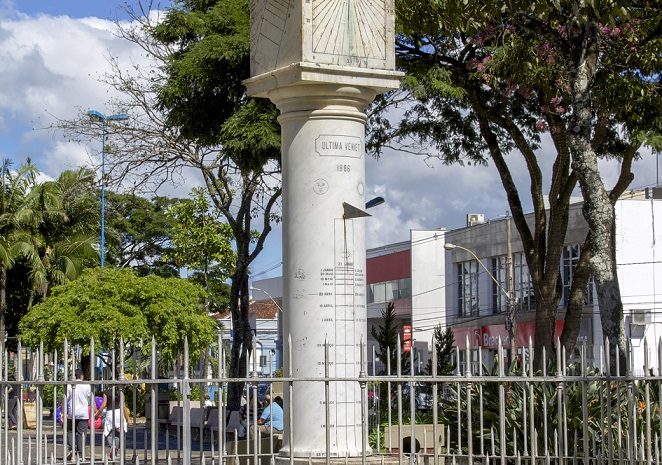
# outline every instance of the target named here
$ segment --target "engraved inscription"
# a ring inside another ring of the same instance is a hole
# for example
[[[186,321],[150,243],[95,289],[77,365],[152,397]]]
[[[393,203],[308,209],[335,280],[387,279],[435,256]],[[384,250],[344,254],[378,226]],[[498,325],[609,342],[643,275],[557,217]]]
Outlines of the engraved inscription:
[[[363,145],[360,137],[336,135],[321,135],[315,139],[315,151],[321,156],[336,156],[356,158],[361,158],[363,154]]]
[[[324,179],[320,178],[320,179],[315,180],[313,184],[313,189],[316,194],[321,195],[325,194],[329,190],[329,186],[328,182]]]

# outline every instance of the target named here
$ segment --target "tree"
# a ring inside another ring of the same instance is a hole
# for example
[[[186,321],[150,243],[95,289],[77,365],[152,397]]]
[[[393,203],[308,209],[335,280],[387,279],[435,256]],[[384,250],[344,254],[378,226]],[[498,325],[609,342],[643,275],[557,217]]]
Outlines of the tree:
[[[110,191],[106,191],[106,220],[108,237],[108,262],[114,266],[123,267],[133,267],[141,276],[153,273],[165,277],[174,277],[178,275],[178,270],[172,261],[167,258],[171,252],[169,243],[172,235],[173,219],[168,213],[168,209],[177,201],[168,197],[156,196],[150,199],[129,193],[123,194]]]
[[[249,77],[249,9],[247,0],[194,1],[178,1],[162,20],[144,9],[128,12],[134,19],[132,26],[118,22],[118,34],[141,47],[155,63],[151,69],[135,68],[128,74],[116,60],[110,59],[112,70],[103,80],[120,93],[120,99],[110,103],[111,108],[131,114],[130,124],[113,127],[108,136],[107,162],[109,181],[138,189],[154,191],[167,182],[182,180],[182,173],[199,175],[213,205],[223,216],[232,230],[235,243],[236,259],[231,277],[230,302],[234,334],[231,355],[231,376],[245,376],[246,358],[252,339],[248,318],[249,296],[248,280],[250,267],[263,248],[274,221],[278,221],[278,202],[280,198],[280,133],[275,106],[263,99],[248,99],[241,81]],[[55,124],[73,138],[83,139],[99,137],[97,131],[83,118],[73,121],[60,121]],[[230,408],[239,408],[242,387],[232,385],[229,398]]]
[[[567,225],[569,199],[579,180],[586,199],[586,217],[592,232],[597,223],[590,217],[595,204],[582,162],[575,139],[575,128],[582,129],[585,145],[596,155],[621,159],[621,174],[610,195],[613,203],[633,179],[630,168],[646,135],[659,130],[659,109],[653,104],[659,96],[659,66],[652,64],[661,56],[657,51],[654,9],[648,3],[624,16],[598,3],[537,1],[531,2],[482,2],[478,3],[417,1],[396,1],[400,32],[395,49],[401,65],[407,70],[403,91],[382,102],[371,122],[374,129],[370,143],[377,154],[391,142],[410,150],[441,157],[446,163],[485,163],[490,158],[499,173],[522,244],[534,288],[536,303],[536,361],[540,364],[543,347],[553,355],[553,331],[560,294],[560,259]],[[576,125],[579,96],[574,90],[583,41],[580,33],[590,21],[604,25],[599,65],[591,83],[591,118],[583,118],[581,128]],[[522,197],[512,175],[514,150],[518,151],[529,173],[533,220],[530,226],[525,220]],[[601,290],[608,282],[596,276],[596,264],[611,247],[604,242],[604,233],[588,235],[584,249],[589,253],[597,285]],[[599,298],[604,332],[612,342],[622,339],[623,333],[615,330],[621,319],[603,297]],[[550,138],[555,159],[550,173],[543,173],[540,149],[542,136]],[[409,102],[400,121],[394,126],[379,112],[389,104]],[[574,287],[568,314],[582,313],[584,287]],[[589,267],[582,267],[578,282],[589,280]],[[544,186],[547,180],[549,208],[545,209]],[[574,348],[574,339],[565,336],[564,341]]]
[[[439,324],[434,328],[433,335],[433,341],[434,345],[433,349],[436,353],[436,360],[437,364],[436,373],[437,376],[445,376],[453,374],[456,369],[456,364],[454,359],[455,353],[455,341],[453,332],[450,327],[444,328]],[[432,364],[432,358],[429,359],[425,369],[425,375],[433,375]]]
[[[6,330],[5,320],[7,312],[7,270],[12,267],[17,257],[30,253],[34,253],[28,232],[23,229],[22,221],[24,201],[30,190],[34,187],[37,173],[36,167],[29,160],[14,173],[11,169],[11,160],[4,160],[0,168],[0,350],[4,353],[5,348]]]
[[[61,173],[56,180],[43,182],[35,186],[26,197],[21,214],[22,220],[33,246],[24,252],[22,257],[31,266],[30,277],[32,291],[28,309],[32,304],[36,296],[46,296],[50,286],[64,283],[77,277],[84,267],[96,266],[99,260],[96,248],[99,239],[97,226],[99,217],[98,199],[94,172],[86,168],[75,170],[68,170]]]
[[[176,265],[180,267],[185,266],[201,272],[205,289],[208,293],[210,288],[209,277],[210,265],[226,276],[230,274],[236,260],[231,242],[232,238],[232,231],[228,224],[221,222],[217,211],[210,211],[209,202],[204,190],[197,188],[192,191],[191,199],[183,200],[171,206],[168,212],[174,221],[172,232],[172,256]]]
[[[94,193],[94,176],[89,170],[65,171],[55,181],[36,182],[37,168],[29,162],[15,172],[11,171],[9,162],[5,162],[3,180],[2,212],[0,216],[3,223],[5,252],[3,289],[6,301],[10,302],[11,308],[4,307],[3,316],[10,335],[15,337],[19,320],[36,300],[46,295],[51,285],[65,282],[76,277],[84,266],[96,265],[99,256],[94,247],[97,242],[96,226],[98,222],[97,203]]]
[[[61,349],[66,338],[71,345],[80,345],[84,354],[89,355],[89,343],[93,338],[98,347],[109,349],[118,348],[121,337],[130,348],[136,349],[141,341],[150,342],[153,335],[159,348],[159,355],[165,363],[171,362],[183,347],[184,339],[188,339],[191,357],[195,359],[216,339],[216,324],[204,311],[205,292],[201,287],[181,278],[164,278],[154,275],[139,278],[132,269],[106,268],[86,269],[78,279],[53,288],[51,294],[42,302],[34,306],[22,319],[19,326],[22,340],[26,346],[37,348],[42,340],[46,351]]]
[[[389,374],[395,373],[397,366],[397,353],[399,328],[395,314],[395,307],[393,302],[388,302],[387,306],[382,312],[382,324],[377,327],[373,326],[371,329],[371,335],[377,341],[379,349],[377,354],[384,364],[384,374],[390,368]]]

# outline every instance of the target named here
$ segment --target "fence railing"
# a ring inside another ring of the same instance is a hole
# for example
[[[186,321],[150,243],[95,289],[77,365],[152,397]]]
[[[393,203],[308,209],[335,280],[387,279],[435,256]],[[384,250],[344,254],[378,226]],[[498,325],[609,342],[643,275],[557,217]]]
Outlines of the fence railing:
[[[499,347],[489,368],[479,363],[465,370],[461,360],[470,360],[470,350],[478,351],[478,361],[483,359],[482,349],[467,347],[443,362],[434,353],[427,372],[414,376],[413,361],[399,352],[383,371],[363,366],[361,377],[309,379],[258,377],[247,361],[246,372],[254,375],[235,379],[226,376],[226,353],[220,341],[195,367],[191,367],[187,349],[169,366],[160,366],[158,348],[152,343],[140,355],[121,344],[115,350],[99,351],[91,340],[87,357],[80,348],[65,345],[63,351],[48,354],[19,347],[15,353],[4,353],[0,378],[0,463],[10,465],[89,463],[132,463],[269,464],[277,457],[285,435],[296,442],[296,432],[272,430],[263,438],[257,431],[261,400],[268,394],[273,402],[280,396],[288,413],[293,389],[299,383],[361,383],[366,395],[362,396],[362,423],[368,425],[368,439],[362,458],[381,455],[405,463],[558,464],[660,463],[662,375],[646,357],[643,375],[634,376],[630,368],[611,370],[608,345],[601,353],[599,366],[589,365],[583,348],[577,363],[567,363],[562,349],[542,360],[540,371],[536,372],[528,351],[511,367],[503,367],[504,349]],[[70,418],[62,399],[67,390],[84,394],[92,416],[99,410],[102,423],[91,422],[72,456],[69,444],[76,445],[78,422]],[[244,398],[240,409],[234,413],[227,407],[227,391],[231,384],[242,386]],[[87,365],[86,380],[74,380],[75,367]],[[657,346],[656,368],[662,365],[662,346]],[[329,413],[322,409],[315,414],[323,424]],[[126,416],[121,405],[127,405],[132,415]],[[294,457],[279,455],[286,461],[294,462]]]

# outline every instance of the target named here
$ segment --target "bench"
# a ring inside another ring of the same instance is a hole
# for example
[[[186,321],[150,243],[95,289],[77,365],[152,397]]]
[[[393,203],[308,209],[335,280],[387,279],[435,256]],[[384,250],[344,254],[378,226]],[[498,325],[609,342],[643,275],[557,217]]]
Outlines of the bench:
[[[236,441],[232,440],[227,442],[227,465],[247,465],[247,463],[254,463],[253,459],[254,455],[254,437],[248,441],[244,439]],[[271,437],[261,437],[258,441],[258,457],[259,465],[271,465],[271,461],[274,454],[278,452],[282,446],[283,434],[273,434],[273,455],[271,448]]]
[[[200,401],[190,401],[190,424],[191,428],[204,428],[207,417],[207,409],[200,406]],[[183,426],[183,421],[184,409],[183,405],[175,403],[171,402],[171,407],[170,414],[167,420],[167,426],[179,428]]]

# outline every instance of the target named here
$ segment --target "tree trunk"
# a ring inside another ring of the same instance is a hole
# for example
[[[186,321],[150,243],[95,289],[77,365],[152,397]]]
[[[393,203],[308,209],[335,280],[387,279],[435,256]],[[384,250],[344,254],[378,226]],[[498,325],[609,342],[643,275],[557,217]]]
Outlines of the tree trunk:
[[[249,304],[248,266],[247,262],[249,238],[237,238],[237,267],[231,278],[232,283],[230,293],[230,307],[232,316],[233,336],[231,355],[230,374],[231,378],[239,378],[247,376],[246,366],[248,353],[251,349],[252,337],[248,316]],[[240,408],[244,383],[230,383],[228,393],[228,408],[232,411]]]
[[[5,318],[7,310],[6,291],[7,275],[7,271],[4,266],[0,265],[0,346],[2,357],[4,358],[6,342],[6,331]]]
[[[556,296],[556,284],[552,285],[548,279],[544,279],[536,286],[534,282],[537,302],[535,319],[534,362],[534,368],[537,372],[543,369],[543,361],[547,362],[555,356],[554,347],[554,336],[558,304],[559,299]]]
[[[597,289],[603,335],[610,342],[611,366],[615,366],[616,359],[614,351],[617,343],[620,349],[621,367],[625,367],[625,336],[622,305],[618,280],[616,272],[614,235],[615,223],[614,209],[599,173],[596,154],[591,145],[592,118],[591,85],[597,69],[598,53],[598,32],[596,24],[589,22],[584,28],[582,36],[577,39],[581,42],[574,51],[574,58],[577,64],[572,86],[573,99],[572,104],[573,115],[570,122],[568,144],[572,155],[573,170],[577,175],[584,199],[583,213],[592,236],[591,258],[590,263]]]
[[[579,334],[582,315],[586,300],[586,295],[588,284],[591,278],[591,271],[589,266],[591,255],[591,236],[589,232],[581,248],[579,259],[573,274],[573,280],[569,292],[563,331],[561,335],[560,342],[569,358],[574,351]]]

